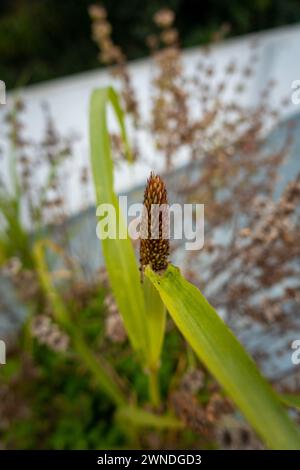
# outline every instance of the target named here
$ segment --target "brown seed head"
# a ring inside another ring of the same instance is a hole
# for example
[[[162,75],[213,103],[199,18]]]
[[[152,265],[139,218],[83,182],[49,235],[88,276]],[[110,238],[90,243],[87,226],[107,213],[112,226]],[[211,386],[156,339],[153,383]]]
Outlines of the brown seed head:
[[[150,265],[153,270],[157,272],[166,269],[168,264],[169,246],[169,239],[165,237],[164,229],[168,227],[166,226],[168,218],[165,210],[168,204],[167,197],[167,192],[165,184],[159,175],[155,175],[152,171],[148,179],[144,194],[144,213],[142,217],[141,229],[140,252],[140,256],[141,272],[146,265]],[[162,207],[159,213],[151,211],[152,204],[159,209]],[[153,222],[151,216],[155,215]]]
[[[162,8],[162,9],[156,12],[153,18],[155,23],[158,27],[165,28],[169,27],[173,24],[175,17],[175,15],[173,11],[167,8]]]

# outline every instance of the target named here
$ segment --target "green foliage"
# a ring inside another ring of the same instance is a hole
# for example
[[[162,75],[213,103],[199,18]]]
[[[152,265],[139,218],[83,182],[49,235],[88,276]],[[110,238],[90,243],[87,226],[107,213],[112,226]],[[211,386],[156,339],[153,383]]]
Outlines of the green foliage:
[[[0,437],[11,449],[108,449],[136,447],[139,442],[133,441],[128,431],[128,419],[131,428],[136,425],[143,428],[143,434],[157,429],[168,434],[170,428],[176,431],[181,445],[188,447],[194,445],[198,438],[194,433],[183,428],[181,423],[171,415],[157,416],[131,405],[122,409],[115,416],[115,408],[110,398],[103,394],[94,378],[88,373],[80,358],[73,354],[58,354],[34,340],[29,365],[34,368],[34,374],[27,375],[23,359],[30,359],[24,351],[18,350],[9,355],[7,365],[1,371],[1,385],[16,383],[18,392],[14,407],[25,406],[27,410],[26,415],[14,417],[6,431],[1,431]],[[138,401],[143,404],[148,402],[147,381],[137,362],[133,360],[129,342],[121,345],[107,341],[104,337],[104,323],[106,313],[98,292],[91,296],[88,305],[77,313],[76,320],[77,328],[81,331],[89,345],[95,350],[94,342],[105,350],[106,358],[121,376],[126,378],[136,393]],[[168,387],[176,366],[177,356],[174,352],[174,346],[178,352],[183,349],[183,342],[174,328],[168,335],[165,345],[162,371],[164,387],[163,399],[167,397]]]
[[[1,219],[0,238],[0,266],[11,257],[17,256],[26,268],[32,268],[33,264],[30,247],[30,235],[23,226],[21,214],[21,196],[20,185],[17,170],[16,150],[14,142],[12,138],[9,159],[7,166],[9,183],[7,188],[1,184],[0,187],[0,215]]]
[[[99,388],[90,380],[90,376],[84,373],[79,358],[71,358],[67,360],[63,356],[54,353],[45,347],[35,344],[33,353],[38,371],[37,377],[31,378],[26,385],[21,383],[20,390],[29,410],[29,416],[15,420],[9,428],[5,436],[5,441],[15,448],[35,449],[39,448],[62,449],[95,449],[100,447],[109,448],[122,445],[127,439],[119,428],[114,425],[114,408],[110,400],[106,399]]]

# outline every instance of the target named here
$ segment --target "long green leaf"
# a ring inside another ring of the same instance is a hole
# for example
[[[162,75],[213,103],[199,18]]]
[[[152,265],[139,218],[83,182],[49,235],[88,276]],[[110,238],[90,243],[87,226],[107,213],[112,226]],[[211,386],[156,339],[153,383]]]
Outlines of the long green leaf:
[[[220,383],[261,437],[269,448],[278,449],[300,449],[300,439],[299,432],[282,407],[276,394],[261,375],[254,362],[248,355],[235,337],[198,289],[183,278],[178,269],[170,265],[163,275],[156,274],[147,266],[146,274],[156,287],[173,319],[178,328],[206,366]]]
[[[140,284],[140,278],[133,248],[129,237],[123,239],[118,237],[114,239],[106,238],[102,240],[102,247],[111,287],[122,316],[132,344],[134,348],[145,362],[148,355],[149,341],[146,314],[143,293]],[[116,115],[127,152],[129,154],[129,148],[126,136],[123,113],[117,96],[112,87],[97,89],[92,94],[90,104],[90,132],[91,162],[96,194],[97,205],[104,204],[111,204],[116,213],[116,224],[117,236],[120,231],[127,233],[125,221],[119,207],[117,198],[114,192],[113,169],[110,140],[107,125],[107,105],[111,105]]]

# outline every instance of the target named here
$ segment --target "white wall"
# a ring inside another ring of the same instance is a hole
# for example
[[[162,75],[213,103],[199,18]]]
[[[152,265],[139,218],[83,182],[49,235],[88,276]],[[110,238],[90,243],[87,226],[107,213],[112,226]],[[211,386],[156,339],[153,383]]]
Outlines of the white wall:
[[[89,159],[88,128],[88,117],[89,99],[92,89],[113,83],[107,71],[102,69],[27,87],[21,91],[26,105],[26,113],[25,117],[28,136],[36,138],[42,135],[44,122],[41,105],[45,101],[50,105],[51,113],[59,130],[63,134],[73,131],[80,135],[80,140],[76,143],[75,152],[76,157],[72,167],[80,166]],[[259,63],[255,66],[256,74],[250,81],[251,85],[244,98],[248,104],[254,103],[259,98],[259,90],[264,87],[269,79],[276,79],[277,85],[274,101],[280,101],[283,96],[291,96],[291,82],[296,79],[300,79],[300,26],[294,26],[269,31],[255,35],[251,35],[226,41],[214,47],[210,61],[217,70],[217,78],[220,79],[221,71],[230,60],[234,59],[240,65],[244,65],[248,57],[249,42],[255,37],[259,39]],[[138,183],[143,183],[148,175],[151,169],[160,170],[160,159],[155,157],[157,153],[153,148],[152,143],[145,138],[143,142],[143,156],[149,164],[139,163],[130,169],[125,165],[116,169],[115,174],[115,187],[117,191],[123,191],[131,188]],[[135,62],[130,65],[131,74],[139,96],[143,112],[146,117],[149,110],[149,86],[153,70],[152,61],[149,59]],[[80,204],[79,198],[76,191],[77,183],[70,167],[70,174],[66,186],[66,191],[72,195],[71,200],[72,211],[76,212]],[[184,56],[186,71],[193,71],[199,58],[200,48],[185,51]],[[300,105],[296,106],[291,103],[283,112],[282,117],[300,112]],[[3,144],[3,126],[1,126],[0,135]],[[4,107],[0,108],[0,119],[3,114]],[[13,96],[11,92],[8,97],[8,104]],[[183,164],[184,157],[177,164]]]

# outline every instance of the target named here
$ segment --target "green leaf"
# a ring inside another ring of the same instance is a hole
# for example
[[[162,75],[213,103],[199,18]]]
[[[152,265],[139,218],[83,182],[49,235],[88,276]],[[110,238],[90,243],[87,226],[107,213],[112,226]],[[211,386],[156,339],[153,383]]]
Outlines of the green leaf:
[[[114,192],[113,167],[110,139],[107,126],[107,105],[111,105],[117,118],[128,156],[130,154],[125,129],[123,114],[117,94],[110,87],[102,89],[97,89],[92,94],[90,104],[90,130],[91,162],[96,194],[97,205],[104,204],[111,204],[116,214],[116,230],[126,234],[125,238],[116,237],[116,239],[107,238],[103,239],[103,233],[101,233],[103,253],[111,287],[133,347],[143,359],[147,360],[149,345],[148,331],[144,298],[140,282],[140,277],[132,244],[128,236],[125,221],[119,207],[117,198]]]
[[[205,365],[216,378],[269,448],[276,449],[300,449],[300,438],[298,430],[281,405],[277,396],[270,386],[261,375],[254,362],[247,354],[242,346],[198,289],[183,278],[178,269],[170,265],[164,274],[160,275],[153,272],[150,267],[146,267],[146,274],[154,284],[174,321],[180,331]]]

